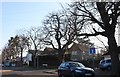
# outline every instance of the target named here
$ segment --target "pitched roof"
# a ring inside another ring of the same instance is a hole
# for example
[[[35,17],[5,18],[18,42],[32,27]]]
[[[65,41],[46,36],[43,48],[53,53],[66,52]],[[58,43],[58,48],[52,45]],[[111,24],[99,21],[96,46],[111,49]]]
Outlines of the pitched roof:
[[[55,49],[46,47],[44,50],[44,51],[49,52],[53,51]]]
[[[47,47],[46,47],[43,52],[42,55],[51,55],[55,54],[55,49]]]
[[[35,50],[29,50],[28,52],[34,55],[35,54]],[[38,50],[36,53],[38,55],[40,55],[43,51]]]
[[[84,44],[74,43],[73,44],[70,49],[74,50],[75,49],[82,51],[89,51],[89,46],[88,46]]]

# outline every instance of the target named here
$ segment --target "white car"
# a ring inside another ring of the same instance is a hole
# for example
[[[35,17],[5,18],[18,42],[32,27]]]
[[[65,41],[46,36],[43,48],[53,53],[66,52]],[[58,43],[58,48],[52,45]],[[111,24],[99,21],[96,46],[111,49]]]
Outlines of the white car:
[[[111,58],[108,58],[101,60],[99,64],[100,69],[105,70],[110,70],[111,68]]]

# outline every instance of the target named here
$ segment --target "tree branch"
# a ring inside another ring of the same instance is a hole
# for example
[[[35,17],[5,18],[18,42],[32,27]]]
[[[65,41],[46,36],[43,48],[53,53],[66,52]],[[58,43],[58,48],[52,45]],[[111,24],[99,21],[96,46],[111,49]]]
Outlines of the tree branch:
[[[77,34],[77,36],[88,36],[86,37],[90,36],[94,36],[101,35],[106,36],[106,34],[103,30],[103,32],[99,32],[95,31],[95,33],[91,34],[85,33]]]
[[[51,41],[43,41],[50,44],[51,46],[52,44],[52,46],[55,50],[59,50],[56,48],[55,47],[53,43],[52,43],[52,39]]]

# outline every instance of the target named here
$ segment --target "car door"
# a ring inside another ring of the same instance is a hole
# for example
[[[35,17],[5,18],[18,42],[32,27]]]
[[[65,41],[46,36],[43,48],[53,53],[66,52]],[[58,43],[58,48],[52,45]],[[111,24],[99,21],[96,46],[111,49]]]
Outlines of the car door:
[[[71,68],[68,62],[67,64],[66,62],[65,66],[65,70],[64,71],[65,75],[69,76],[70,74],[71,76]]]
[[[59,67],[58,69],[60,74],[64,75],[65,73],[65,63],[62,63]]]

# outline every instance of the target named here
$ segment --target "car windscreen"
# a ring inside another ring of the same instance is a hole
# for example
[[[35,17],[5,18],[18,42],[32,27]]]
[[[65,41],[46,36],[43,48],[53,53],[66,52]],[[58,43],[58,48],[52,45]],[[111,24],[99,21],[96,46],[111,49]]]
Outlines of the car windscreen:
[[[65,63],[63,63],[58,67],[60,68],[65,67]]]
[[[79,63],[69,63],[71,67],[85,67],[83,64]]]

